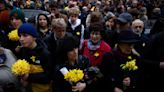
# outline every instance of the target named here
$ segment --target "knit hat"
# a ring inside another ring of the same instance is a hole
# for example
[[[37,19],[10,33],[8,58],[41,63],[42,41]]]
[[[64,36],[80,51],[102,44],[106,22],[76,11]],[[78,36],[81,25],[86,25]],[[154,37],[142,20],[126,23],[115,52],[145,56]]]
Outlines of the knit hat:
[[[19,19],[21,19],[22,22],[25,23],[25,16],[23,11],[19,8],[15,8],[11,10],[13,11],[10,12],[10,18],[13,16]]]
[[[33,25],[28,23],[25,23],[21,25],[18,29],[18,34],[20,37],[20,34],[25,33],[37,38],[39,36],[36,29]]]

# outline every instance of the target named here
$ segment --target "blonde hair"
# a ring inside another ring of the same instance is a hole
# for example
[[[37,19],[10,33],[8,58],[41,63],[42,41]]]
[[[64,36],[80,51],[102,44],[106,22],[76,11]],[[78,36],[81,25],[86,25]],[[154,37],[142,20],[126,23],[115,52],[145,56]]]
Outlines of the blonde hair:
[[[58,19],[53,19],[51,23],[53,29],[54,28],[58,28],[56,27],[64,28],[65,31],[67,26],[67,25],[64,19],[62,18],[56,18]]]
[[[74,15],[79,16],[80,12],[79,8],[77,7],[73,7],[71,8],[70,8],[68,12],[69,16]]]

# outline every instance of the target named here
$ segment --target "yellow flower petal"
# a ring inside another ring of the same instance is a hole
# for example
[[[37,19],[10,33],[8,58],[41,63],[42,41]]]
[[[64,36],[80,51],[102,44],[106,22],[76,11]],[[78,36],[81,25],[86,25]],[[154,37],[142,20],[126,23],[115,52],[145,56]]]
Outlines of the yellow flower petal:
[[[30,70],[30,66],[28,62],[26,60],[22,59],[24,60],[21,60],[20,59],[18,60],[12,65],[11,69],[12,73],[14,73],[16,75],[21,75],[28,74]]]
[[[79,37],[80,33],[81,32],[76,32],[76,36],[77,34]]]
[[[138,68],[138,66],[136,66],[136,59],[132,59],[134,60],[128,61],[127,60],[126,64],[122,64],[119,66],[123,68],[121,69],[125,69],[123,70],[128,69],[129,71],[133,70],[137,70]],[[128,58],[130,58],[129,56]]]
[[[36,56],[31,56],[30,58],[34,63],[36,60],[35,61],[36,57]]]
[[[93,55],[96,57],[100,56],[99,55],[99,53],[97,52]]]
[[[132,59],[132,57],[130,56],[128,56],[128,59]]]
[[[74,82],[75,83],[79,81],[83,78],[84,74],[82,70],[78,69],[72,69],[74,70],[69,70],[69,72],[64,75],[64,79],[66,79],[68,81]]]
[[[13,41],[18,41],[19,40],[18,31],[17,29],[12,31],[8,34],[9,39]]]

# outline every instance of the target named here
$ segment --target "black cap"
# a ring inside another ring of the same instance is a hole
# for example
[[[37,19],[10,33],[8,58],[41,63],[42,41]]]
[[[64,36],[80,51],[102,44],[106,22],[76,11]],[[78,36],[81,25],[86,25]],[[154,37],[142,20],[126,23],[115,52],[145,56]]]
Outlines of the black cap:
[[[126,13],[121,13],[117,19],[117,21],[121,22],[122,23],[131,23],[133,19],[132,15],[130,13],[124,12]]]
[[[118,43],[135,43],[139,41],[139,36],[132,31],[131,29],[126,29],[128,30],[122,30],[118,35]]]

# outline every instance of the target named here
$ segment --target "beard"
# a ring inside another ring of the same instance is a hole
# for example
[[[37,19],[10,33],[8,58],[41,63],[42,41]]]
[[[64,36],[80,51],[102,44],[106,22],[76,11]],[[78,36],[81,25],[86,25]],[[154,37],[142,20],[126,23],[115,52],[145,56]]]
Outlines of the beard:
[[[138,30],[134,29],[133,32],[138,35],[141,35],[142,31],[140,30]]]

